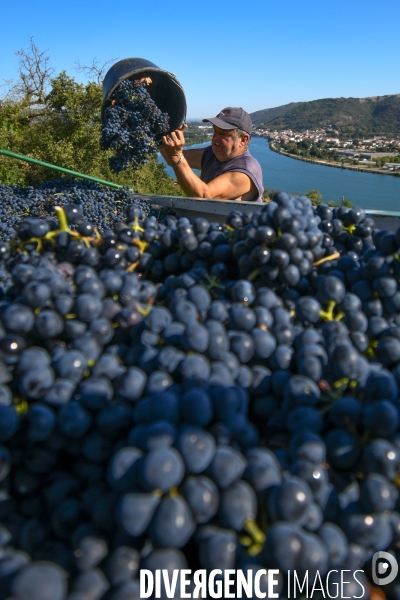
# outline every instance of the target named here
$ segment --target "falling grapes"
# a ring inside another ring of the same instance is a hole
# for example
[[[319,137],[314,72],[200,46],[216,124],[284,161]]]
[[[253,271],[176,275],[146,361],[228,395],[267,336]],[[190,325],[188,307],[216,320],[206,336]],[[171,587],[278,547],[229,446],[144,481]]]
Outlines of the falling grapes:
[[[147,161],[149,155],[155,154],[157,150],[157,141],[169,128],[169,116],[158,108],[148,91],[146,82],[126,79],[118,85],[110,97],[108,105],[104,112],[104,119],[100,144],[103,149],[111,149],[115,154],[110,159],[110,167],[116,174],[130,167],[136,168]]]

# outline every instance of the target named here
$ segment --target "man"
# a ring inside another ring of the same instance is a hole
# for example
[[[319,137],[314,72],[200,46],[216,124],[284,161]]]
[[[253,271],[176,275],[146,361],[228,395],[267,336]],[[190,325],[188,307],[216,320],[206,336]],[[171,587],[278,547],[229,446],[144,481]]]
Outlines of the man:
[[[263,189],[261,166],[248,150],[252,128],[251,116],[241,108],[229,107],[224,109],[214,118],[203,119],[203,122],[212,122],[214,131],[211,146],[204,148],[183,150],[185,142],[183,128],[172,132],[162,138],[163,145],[159,150],[169,166],[172,166],[179,184],[188,197],[228,200],[255,201],[262,201]],[[201,169],[200,179],[191,169]]]

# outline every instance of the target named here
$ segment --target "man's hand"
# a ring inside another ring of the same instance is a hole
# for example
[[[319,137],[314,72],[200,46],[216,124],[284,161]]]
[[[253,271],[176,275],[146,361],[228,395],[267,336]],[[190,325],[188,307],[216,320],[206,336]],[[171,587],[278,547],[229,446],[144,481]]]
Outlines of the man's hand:
[[[143,83],[146,83],[146,85],[150,85],[153,83],[151,77],[147,76],[144,76],[135,82],[137,86]]]
[[[183,148],[185,144],[185,140],[183,132],[187,125],[183,125],[180,129],[173,131],[167,135],[162,137],[163,144],[160,148],[160,152],[166,161],[169,166],[173,166],[177,164],[183,153]]]

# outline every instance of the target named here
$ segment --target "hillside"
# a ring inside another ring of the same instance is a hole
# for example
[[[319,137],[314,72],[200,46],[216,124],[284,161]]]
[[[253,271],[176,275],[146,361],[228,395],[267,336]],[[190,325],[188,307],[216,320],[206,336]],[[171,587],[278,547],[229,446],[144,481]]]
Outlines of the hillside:
[[[362,98],[329,98],[305,102],[292,103],[273,108],[261,110],[251,113],[253,125],[262,126],[269,129],[303,131],[307,129],[326,128],[337,130],[343,135],[355,136],[373,134],[400,135],[400,94],[392,95]]]

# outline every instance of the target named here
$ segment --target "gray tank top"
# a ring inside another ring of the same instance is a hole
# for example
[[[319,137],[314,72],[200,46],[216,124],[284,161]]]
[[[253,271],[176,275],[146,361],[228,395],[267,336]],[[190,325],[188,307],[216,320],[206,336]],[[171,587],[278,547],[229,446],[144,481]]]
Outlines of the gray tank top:
[[[211,146],[207,146],[202,156],[201,169],[201,181],[208,183],[220,175],[227,172],[241,172],[249,176],[256,186],[259,194],[251,201],[262,201],[263,190],[264,192],[261,166],[255,158],[251,155],[249,151],[245,151],[244,153],[225,162],[221,162],[216,158]]]

